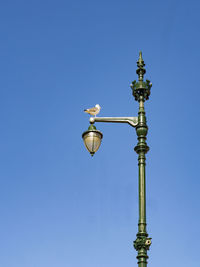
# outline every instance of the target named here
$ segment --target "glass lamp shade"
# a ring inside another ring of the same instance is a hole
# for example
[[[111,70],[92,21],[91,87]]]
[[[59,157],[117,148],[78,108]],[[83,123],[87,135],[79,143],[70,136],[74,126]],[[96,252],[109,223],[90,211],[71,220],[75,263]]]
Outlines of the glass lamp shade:
[[[82,135],[82,139],[83,137],[84,144],[86,148],[92,156],[96,153],[99,148],[101,143],[102,137],[103,139],[103,134],[99,131],[95,129],[97,128],[93,125],[90,125],[90,126],[87,131],[85,131]]]

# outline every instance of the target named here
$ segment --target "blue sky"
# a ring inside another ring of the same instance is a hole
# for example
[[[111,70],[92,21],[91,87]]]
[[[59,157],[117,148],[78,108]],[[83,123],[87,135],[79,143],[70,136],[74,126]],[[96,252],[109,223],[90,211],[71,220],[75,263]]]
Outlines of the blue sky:
[[[200,222],[199,175],[200,171],[199,156],[199,108],[200,87],[199,83],[200,39],[199,1],[134,1],[104,1],[42,1],[17,1],[1,1],[0,8],[0,179],[0,267],[106,267],[137,266],[136,252],[131,245],[137,232],[138,214],[138,181],[137,156],[133,149],[137,142],[135,130],[127,125],[97,123],[97,127],[104,135],[101,147],[92,159],[84,147],[81,135],[88,127],[88,115],[83,113],[83,109],[99,103],[102,107],[100,116],[137,116],[138,103],[133,99],[129,85],[136,77],[136,62],[142,49],[147,72],[145,78],[150,79],[153,84],[150,100],[145,105],[149,129],[148,138],[149,152],[147,156],[147,219],[149,236],[153,238],[149,256],[149,266],[155,267],[182,266],[200,266],[199,254]]]

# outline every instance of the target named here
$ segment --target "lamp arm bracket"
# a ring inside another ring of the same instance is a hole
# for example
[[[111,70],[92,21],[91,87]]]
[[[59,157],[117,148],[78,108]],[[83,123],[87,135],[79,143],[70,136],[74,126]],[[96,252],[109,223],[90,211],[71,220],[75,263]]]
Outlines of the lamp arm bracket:
[[[127,123],[133,127],[136,127],[138,124],[138,117],[90,117],[90,123],[92,124],[96,122],[101,122],[118,123]]]

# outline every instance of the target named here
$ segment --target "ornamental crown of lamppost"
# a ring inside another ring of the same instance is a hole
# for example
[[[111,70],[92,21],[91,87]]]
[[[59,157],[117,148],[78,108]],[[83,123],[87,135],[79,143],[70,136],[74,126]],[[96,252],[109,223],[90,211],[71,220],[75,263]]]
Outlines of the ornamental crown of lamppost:
[[[138,70],[137,68],[136,72],[138,75],[138,81],[137,83],[135,79],[130,86],[132,89],[132,93],[135,98],[136,101],[139,101],[141,96],[142,96],[144,101],[149,99],[150,94],[150,90],[152,86],[152,82],[151,84],[150,80],[146,80],[146,83],[144,80],[144,74],[146,73],[146,69],[143,67],[145,66],[144,61],[142,57],[142,53],[140,50],[139,57],[139,58],[137,62]]]

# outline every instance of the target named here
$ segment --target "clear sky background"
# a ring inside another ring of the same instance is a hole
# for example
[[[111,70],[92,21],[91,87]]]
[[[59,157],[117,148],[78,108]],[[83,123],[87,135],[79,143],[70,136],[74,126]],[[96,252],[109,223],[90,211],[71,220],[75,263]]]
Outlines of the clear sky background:
[[[138,77],[135,72],[140,49],[142,50],[147,72],[145,78],[150,79],[153,84],[150,100],[145,103],[149,128],[148,143],[150,150],[147,156],[147,219],[149,236],[153,238],[149,256],[149,267],[189,266],[200,267],[199,249],[200,235],[200,163],[199,159],[200,71],[200,1],[160,1],[152,0],[96,1],[92,0],[64,1],[59,0],[11,1],[7,0],[0,3],[0,262],[1,267],[127,267],[137,266],[136,252],[131,245],[136,236],[138,219],[138,181],[137,156],[133,149],[137,142],[135,130],[127,125],[97,123],[96,127],[104,133],[102,144],[97,154],[92,158],[84,147],[81,135],[88,127],[89,116],[82,110],[98,103],[102,106],[100,116],[137,116],[138,104],[134,99],[129,84]]]

